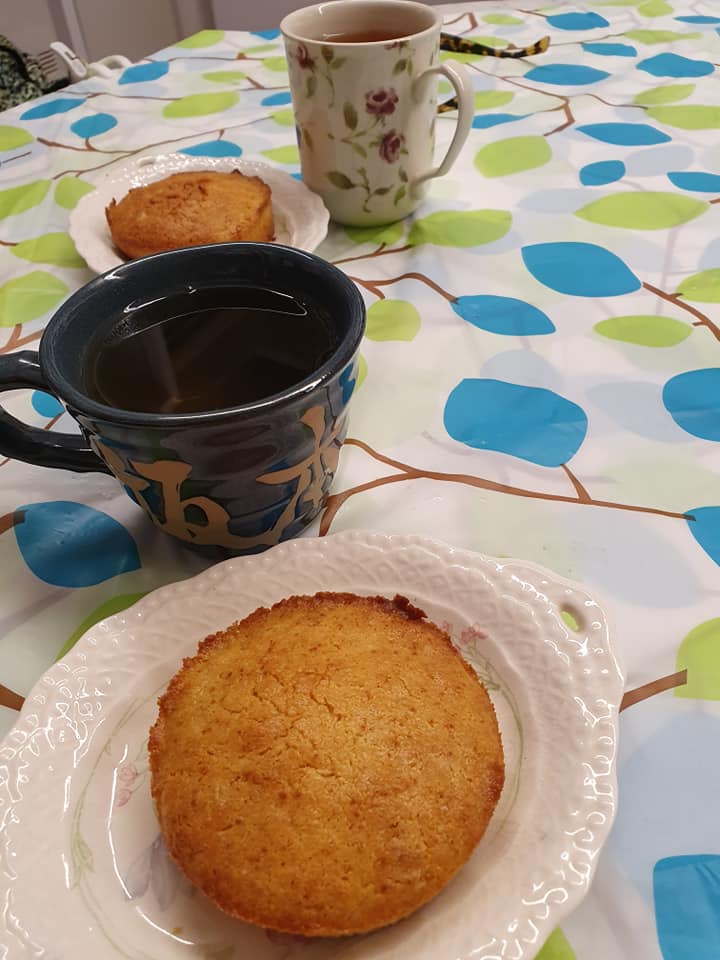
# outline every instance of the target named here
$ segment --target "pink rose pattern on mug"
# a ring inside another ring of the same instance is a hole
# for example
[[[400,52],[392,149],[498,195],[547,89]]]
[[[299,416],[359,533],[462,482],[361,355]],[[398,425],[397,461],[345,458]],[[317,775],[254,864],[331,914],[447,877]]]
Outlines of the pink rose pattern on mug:
[[[373,197],[383,197],[392,192],[395,207],[406,196],[409,177],[401,162],[402,157],[408,154],[404,135],[395,129],[383,130],[399,103],[399,97],[394,87],[390,86],[366,91],[362,103],[357,105],[346,99],[341,110],[347,133],[338,139],[352,148],[356,166],[349,174],[338,170],[328,170],[324,175],[334,187],[343,190],[358,188],[365,193],[362,209],[370,214]],[[306,44],[298,43],[291,54],[301,70],[308,71],[304,93],[310,99],[316,94],[318,74],[328,85],[331,91],[330,108],[335,104],[335,89],[333,73],[342,69],[347,59],[337,56],[328,45],[321,48],[323,66],[311,57]],[[373,187],[369,181],[367,167],[363,162],[373,150],[389,166],[398,165],[379,187]],[[398,50],[398,58],[393,68],[393,75],[413,74],[413,51],[407,41],[395,41],[385,45],[385,50]],[[298,139],[302,139],[308,148],[313,149],[313,141],[307,128],[298,123]],[[327,133],[329,139],[337,139],[333,133]]]

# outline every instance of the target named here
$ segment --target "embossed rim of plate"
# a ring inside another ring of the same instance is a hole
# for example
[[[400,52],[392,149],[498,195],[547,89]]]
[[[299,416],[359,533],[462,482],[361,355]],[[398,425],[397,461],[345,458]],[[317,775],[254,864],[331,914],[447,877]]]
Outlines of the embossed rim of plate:
[[[237,170],[250,176],[257,175],[269,185],[273,194],[273,214],[279,227],[277,241],[312,253],[327,235],[329,214],[321,198],[302,183],[283,171],[263,162],[237,157],[199,157],[176,153],[137,158],[130,164],[115,169],[95,178],[96,189],[81,198],[69,216],[69,232],[78,252],[94,272],[103,273],[126,262],[114,248],[105,216],[105,208],[112,199],[120,200],[130,189],[148,184],[175,173],[204,171],[227,172]]]
[[[63,855],[63,832],[56,817],[48,816],[49,832],[42,837],[42,825],[24,826],[23,791],[51,765],[57,778],[62,771],[62,734],[74,709],[78,726],[87,732],[79,757],[73,751],[68,775],[79,770],[104,748],[92,735],[102,721],[139,694],[137,676],[159,660],[144,647],[150,637],[162,651],[169,678],[184,652],[177,649],[178,610],[184,605],[200,637],[218,627],[203,606],[226,592],[238,617],[292,593],[349,588],[348,580],[358,580],[358,592],[395,592],[392,576],[407,577],[401,588],[414,600],[446,605],[451,598],[460,622],[473,623],[474,598],[480,594],[503,615],[481,621],[488,631],[513,629],[524,656],[536,656],[544,675],[536,677],[534,669],[508,683],[522,699],[526,687],[542,690],[574,718],[570,733],[563,723],[542,727],[543,719],[532,711],[535,743],[548,739],[552,757],[568,751],[577,782],[542,783],[543,800],[561,793],[560,809],[542,807],[545,826],[541,836],[519,815],[504,820],[498,833],[511,848],[491,865],[505,871],[497,889],[482,875],[467,888],[477,899],[459,902],[463,924],[432,923],[433,904],[445,896],[445,891],[421,911],[421,951],[412,918],[339,950],[343,957],[450,960],[532,960],[554,927],[585,895],[614,818],[617,797],[616,764],[618,717],[623,681],[602,608],[583,588],[531,563],[498,560],[421,537],[351,531],[327,537],[292,540],[259,555],[225,561],[188,580],[157,589],[129,609],[95,625],[34,686],[15,726],[0,745],[0,901],[9,906],[20,892],[51,913],[58,889],[42,889],[48,874],[40,866],[30,891],[18,889],[22,848],[55,847]],[[23,927],[18,912],[4,911],[2,925],[9,934],[11,918],[26,945],[33,946],[34,932]],[[516,631],[518,611],[538,635],[531,644]],[[573,633],[560,618],[564,609],[574,616],[580,628]],[[62,911],[62,928],[72,925],[72,911]],[[9,956],[35,956],[18,950]],[[31,791],[30,804],[40,802]],[[559,826],[554,835],[547,824]]]

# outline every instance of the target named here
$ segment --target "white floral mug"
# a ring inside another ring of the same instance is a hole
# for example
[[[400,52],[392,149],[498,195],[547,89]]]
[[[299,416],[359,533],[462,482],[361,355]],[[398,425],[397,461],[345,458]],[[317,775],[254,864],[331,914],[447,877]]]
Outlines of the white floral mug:
[[[410,0],[333,0],[289,13],[282,21],[304,183],[322,197],[334,220],[349,225],[376,225],[395,221],[409,215],[421,203],[428,180],[447,173],[464,144],[471,126],[474,107],[472,86],[464,68],[452,62],[438,63],[442,18],[432,7]],[[438,74],[444,75],[454,85],[459,105],[456,129],[446,155],[438,165],[433,165]]]

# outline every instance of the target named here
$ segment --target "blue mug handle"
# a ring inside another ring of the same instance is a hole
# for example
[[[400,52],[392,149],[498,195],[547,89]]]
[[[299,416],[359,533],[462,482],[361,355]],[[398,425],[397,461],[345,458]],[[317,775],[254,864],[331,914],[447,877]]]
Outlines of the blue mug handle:
[[[0,406],[0,454],[10,458],[45,467],[64,469],[79,472],[96,472],[111,473],[104,462],[93,452],[84,436],[51,432],[27,425],[10,414]],[[11,390],[27,388],[51,392],[46,383],[41,370],[38,353],[34,351],[21,351],[0,357],[0,393]]]

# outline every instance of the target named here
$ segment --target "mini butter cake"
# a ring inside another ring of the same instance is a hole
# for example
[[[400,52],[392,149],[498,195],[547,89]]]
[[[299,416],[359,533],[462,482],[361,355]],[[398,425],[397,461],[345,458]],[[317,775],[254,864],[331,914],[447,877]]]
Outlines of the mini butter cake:
[[[178,173],[144,186],[132,189],[118,203],[113,199],[106,209],[106,217],[114,243],[126,257],[135,258],[166,250],[202,244],[238,241],[271,241],[274,236],[274,229],[270,187],[258,177],[245,175],[236,170],[229,173],[220,173],[211,171]]]
[[[494,709],[485,688],[442,631],[405,599],[322,593],[288,598],[270,609],[263,608],[202,642],[196,656],[186,659],[163,695],[149,745],[153,800],[168,851],[188,878],[224,912],[262,927],[307,936],[336,936],[369,931],[405,917],[432,898],[465,863],[485,831],[505,782],[503,751]]]

